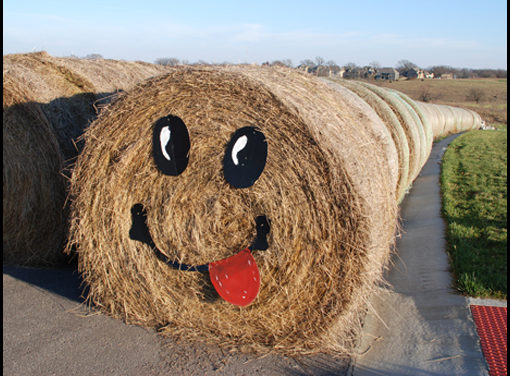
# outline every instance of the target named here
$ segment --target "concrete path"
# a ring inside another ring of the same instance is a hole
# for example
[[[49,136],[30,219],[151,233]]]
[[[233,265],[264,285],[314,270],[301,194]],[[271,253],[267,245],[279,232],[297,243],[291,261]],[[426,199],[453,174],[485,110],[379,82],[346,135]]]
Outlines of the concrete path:
[[[294,359],[276,355],[258,357],[237,353],[226,353],[214,346],[175,342],[157,335],[155,331],[129,325],[103,315],[90,312],[81,304],[79,275],[73,270],[39,269],[3,266],[3,374],[11,376],[69,375],[78,376],[112,375],[121,376],[178,375],[192,376],[225,375],[289,375],[293,376],[316,375],[346,375],[350,359],[337,359],[324,355]]]
[[[445,225],[440,215],[441,205],[439,176],[441,159],[446,147],[456,136],[450,136],[434,145],[431,156],[400,207],[404,233],[397,243],[398,252],[393,259],[393,265],[385,277],[391,286],[381,290],[372,300],[373,309],[366,319],[358,357],[353,361],[353,376],[390,375],[394,376],[405,375],[488,375],[488,368],[482,354],[476,329],[469,309],[470,299],[454,293],[445,248]],[[475,300],[479,305],[486,301]]]

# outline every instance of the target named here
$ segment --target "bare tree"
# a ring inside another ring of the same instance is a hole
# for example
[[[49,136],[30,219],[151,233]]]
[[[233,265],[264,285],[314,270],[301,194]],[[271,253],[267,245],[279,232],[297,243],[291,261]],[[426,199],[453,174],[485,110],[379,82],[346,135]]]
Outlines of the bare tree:
[[[288,59],[283,59],[282,62],[285,66],[289,67],[293,67],[293,63],[292,60],[287,58]]]
[[[379,62],[377,61],[373,61],[368,64],[369,66],[374,68],[377,69],[381,68],[381,66]]]
[[[94,54],[89,54],[84,57],[84,59],[91,60],[103,59],[103,56],[101,54],[93,53]]]
[[[274,60],[270,65],[282,66],[291,67],[292,67],[292,61],[289,59],[285,59],[281,60]]]
[[[423,102],[429,102],[434,99],[431,90],[429,86],[424,86],[426,87],[423,87],[419,95],[418,99]]]
[[[310,67],[314,66],[315,65],[313,61],[309,59],[305,59],[300,62],[300,65],[304,65]]]
[[[321,57],[320,58],[319,56],[315,58],[315,61],[317,66],[321,66],[324,65],[325,61],[325,59]]]
[[[418,66],[408,60],[401,60],[397,62],[396,70],[400,72],[403,72],[412,69],[418,68]]]
[[[166,66],[175,66],[179,64],[180,63],[179,59],[175,58],[159,58],[155,60],[155,64]]]
[[[485,94],[483,90],[479,88],[472,88],[468,93],[466,99],[469,100],[475,101],[477,104],[484,99]]]
[[[346,64],[345,63],[345,68],[348,70],[353,70],[357,68],[358,67],[357,64],[353,63],[354,62],[350,62]]]

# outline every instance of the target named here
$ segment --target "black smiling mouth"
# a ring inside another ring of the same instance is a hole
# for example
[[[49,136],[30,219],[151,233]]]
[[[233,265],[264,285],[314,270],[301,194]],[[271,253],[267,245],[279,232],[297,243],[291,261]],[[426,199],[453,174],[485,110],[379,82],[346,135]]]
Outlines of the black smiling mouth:
[[[131,208],[132,224],[129,233],[129,237],[133,240],[139,241],[149,246],[154,252],[157,258],[173,268],[180,270],[187,271],[208,272],[210,263],[199,265],[190,265],[178,262],[170,259],[162,252],[158,249],[153,240],[147,224],[147,212],[145,208],[142,204],[138,203]],[[251,245],[247,247],[250,251],[259,250],[263,251],[268,249],[267,236],[270,230],[270,225],[265,215],[256,217],[256,236]]]
[[[132,223],[129,235],[131,239],[142,242],[150,247],[158,259],[174,269],[185,271],[207,272],[214,287],[221,297],[232,304],[243,306],[250,304],[257,296],[260,286],[260,274],[254,257],[251,252],[255,250],[268,250],[267,234],[270,230],[270,224],[265,215],[259,216],[255,219],[256,225],[256,236],[251,245],[227,258],[200,265],[189,265],[169,259],[155,244],[147,224],[147,212],[142,204],[138,203],[131,207]],[[245,126],[234,132],[226,147],[223,162],[223,174],[226,182],[235,189],[242,189],[251,187],[258,179],[262,173],[266,163],[268,148],[267,141],[261,130],[253,126]],[[188,165],[190,154],[190,135],[184,122],[178,116],[168,115],[157,120],[153,127],[152,148],[155,165],[160,172],[167,176],[176,177],[182,174]]]

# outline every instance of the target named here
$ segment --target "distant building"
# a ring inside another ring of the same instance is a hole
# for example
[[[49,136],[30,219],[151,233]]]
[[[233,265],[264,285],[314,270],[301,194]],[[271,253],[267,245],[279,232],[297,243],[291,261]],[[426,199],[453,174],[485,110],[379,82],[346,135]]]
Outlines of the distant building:
[[[420,79],[424,78],[423,71],[417,68],[411,68],[401,73],[401,75],[407,78],[408,79]]]
[[[455,78],[453,74],[454,73],[443,73],[445,74],[441,74],[440,79],[453,79]]]
[[[303,72],[309,73],[310,71],[310,66],[305,64],[299,64],[301,65],[297,66],[297,69],[300,70],[305,71]]]
[[[346,68],[346,69],[343,75],[343,78],[350,79],[359,79],[361,75],[361,69],[357,67],[353,67],[355,68]]]
[[[345,69],[346,68],[335,66],[337,67],[330,67],[329,73],[329,77],[342,78],[344,77]]]
[[[424,71],[424,75],[426,79],[433,79],[434,77],[434,73],[432,72]]]
[[[375,75],[375,79],[378,80],[389,80],[394,81],[399,79],[399,73],[396,69],[392,68],[380,68],[382,69],[377,69],[377,73]]]

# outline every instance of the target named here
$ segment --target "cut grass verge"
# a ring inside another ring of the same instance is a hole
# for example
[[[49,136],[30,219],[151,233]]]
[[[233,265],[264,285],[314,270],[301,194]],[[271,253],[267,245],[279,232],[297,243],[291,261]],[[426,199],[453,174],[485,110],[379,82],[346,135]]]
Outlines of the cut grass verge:
[[[456,288],[462,293],[476,297],[507,298],[507,132],[497,131],[472,131],[460,136],[451,143],[443,158],[441,177],[441,183],[443,199],[443,215],[447,223],[447,240],[451,267],[454,274]]]

